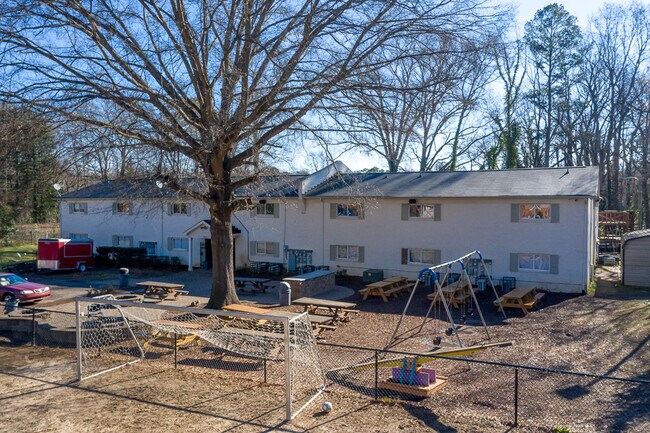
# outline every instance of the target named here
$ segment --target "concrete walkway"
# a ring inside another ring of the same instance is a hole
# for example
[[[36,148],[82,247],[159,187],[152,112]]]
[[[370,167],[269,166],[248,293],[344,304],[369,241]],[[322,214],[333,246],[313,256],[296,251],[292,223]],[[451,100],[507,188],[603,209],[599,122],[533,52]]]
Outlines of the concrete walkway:
[[[129,285],[131,289],[136,289],[135,283],[149,280],[183,284],[188,291],[190,296],[207,298],[210,294],[212,279],[211,270],[198,269],[191,272],[183,271],[152,277],[130,278]],[[87,273],[88,279],[79,280],[79,273],[69,274],[45,274],[34,276],[33,280],[46,284],[68,287],[100,288],[108,286],[119,287],[120,282],[118,270],[115,268],[115,278],[103,278],[99,280],[93,277],[92,271]],[[278,288],[280,281],[274,281],[265,293],[258,293],[247,290],[238,290],[238,296],[242,300],[264,304],[277,304],[279,300]],[[346,298],[354,294],[354,290],[343,286],[335,286],[335,288],[318,296],[323,299],[336,300]]]

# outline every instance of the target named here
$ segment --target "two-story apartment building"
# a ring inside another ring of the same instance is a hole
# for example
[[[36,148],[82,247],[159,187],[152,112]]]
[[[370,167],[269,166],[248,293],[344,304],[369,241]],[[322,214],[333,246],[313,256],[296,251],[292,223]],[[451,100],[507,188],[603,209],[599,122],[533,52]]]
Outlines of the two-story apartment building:
[[[477,248],[490,263],[493,276],[515,276],[518,285],[533,285],[554,291],[582,292],[592,278],[596,258],[597,212],[599,191],[597,167],[583,167],[487,171],[388,173],[352,173],[340,162],[310,175],[290,175],[264,178],[260,184],[240,193],[253,196],[253,207],[236,213],[233,224],[235,243],[235,266],[239,268],[251,262],[277,262],[291,269],[303,264],[325,265],[333,269],[346,269],[348,274],[359,275],[367,268],[383,269],[385,275],[405,275],[414,278],[420,269],[461,256]],[[142,246],[152,255],[178,256],[190,269],[210,261],[209,215],[207,207],[150,180],[129,181],[118,180],[102,182],[61,197],[61,237],[91,237],[97,245]]]

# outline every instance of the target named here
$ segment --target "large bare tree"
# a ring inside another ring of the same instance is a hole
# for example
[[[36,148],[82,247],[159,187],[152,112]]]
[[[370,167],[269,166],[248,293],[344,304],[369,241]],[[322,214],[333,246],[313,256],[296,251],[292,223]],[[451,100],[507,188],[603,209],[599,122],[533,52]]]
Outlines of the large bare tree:
[[[0,86],[0,97],[9,102],[26,103],[63,119],[88,124],[173,154],[179,154],[196,162],[202,172],[203,188],[190,188],[172,171],[163,174],[167,185],[206,203],[210,211],[214,265],[210,308],[238,301],[233,280],[231,215],[247,201],[234,193],[257,179],[258,155],[319,104],[324,97],[358,81],[358,77],[381,66],[368,61],[373,53],[407,35],[412,37],[467,23],[464,19],[481,13],[481,0],[451,1],[345,0],[278,1],[272,0],[139,0],[125,1],[57,0],[6,0],[0,4],[0,71],[4,78]],[[124,128],[86,108],[101,101],[109,101],[138,121]],[[456,4],[464,4],[465,16],[455,17]],[[240,168],[245,177],[233,177]],[[395,55],[404,56],[409,54],[395,49]]]

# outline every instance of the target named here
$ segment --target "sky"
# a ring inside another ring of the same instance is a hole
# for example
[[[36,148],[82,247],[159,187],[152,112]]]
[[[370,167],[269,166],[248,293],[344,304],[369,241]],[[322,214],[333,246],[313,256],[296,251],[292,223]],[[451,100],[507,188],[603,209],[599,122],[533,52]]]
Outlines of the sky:
[[[562,4],[569,13],[577,17],[579,27],[585,28],[591,16],[595,15],[605,3],[620,4],[628,4],[632,0],[502,0],[514,5],[518,9],[517,18],[519,36],[523,35],[524,25],[533,18],[535,13],[549,4],[554,3]],[[349,152],[337,158],[354,171],[376,167],[383,169],[387,168],[385,160],[375,154],[371,155],[359,152]],[[290,171],[304,169],[313,171],[313,163],[308,162],[308,157],[302,152],[292,154],[291,161],[286,161],[283,168]],[[410,161],[404,161],[401,168],[406,170],[417,169],[408,165]],[[650,0],[638,0],[642,3],[650,1]],[[310,152],[312,149],[305,149],[305,153]]]
[[[588,21],[590,16],[595,15],[602,5],[606,3],[619,4],[626,4],[630,2],[629,0],[558,0],[554,1],[550,0],[515,0],[511,2],[518,7],[518,15],[517,20],[522,31],[525,23],[532,19],[536,11],[544,7],[549,4],[554,3],[562,4],[568,12],[577,17],[579,26],[584,28]]]

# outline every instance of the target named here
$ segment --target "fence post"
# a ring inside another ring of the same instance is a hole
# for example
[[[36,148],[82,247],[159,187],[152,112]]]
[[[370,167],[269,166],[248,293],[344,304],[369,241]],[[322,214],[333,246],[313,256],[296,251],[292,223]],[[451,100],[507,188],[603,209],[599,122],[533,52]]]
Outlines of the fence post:
[[[177,334],[178,333],[174,332],[174,339],[173,343],[174,347],[174,367],[176,370],[177,366],[177,355],[178,351],[177,340]]]
[[[267,383],[267,360],[265,359],[263,360],[264,374],[264,383]]]
[[[80,303],[79,299],[75,299],[75,316],[76,338],[76,343],[77,365],[77,375],[79,383],[83,377],[82,348],[82,341],[81,322],[81,318]]]
[[[378,397],[378,350],[375,350],[374,357],[374,398],[377,399]]]
[[[35,312],[36,308],[32,307],[32,321],[31,326],[32,342],[32,346],[36,346],[36,319]]]
[[[515,367],[515,374],[514,395],[514,426],[518,426],[518,416],[519,394],[519,369]]]

